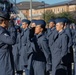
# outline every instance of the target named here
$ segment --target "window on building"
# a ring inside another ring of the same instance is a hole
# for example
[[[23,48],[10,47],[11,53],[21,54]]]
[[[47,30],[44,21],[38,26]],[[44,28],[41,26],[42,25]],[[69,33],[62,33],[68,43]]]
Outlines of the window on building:
[[[38,10],[37,13],[38,15]]]
[[[22,3],[19,4],[22,5]]]
[[[55,12],[55,9],[52,11]]]
[[[41,14],[41,11],[40,12]]]
[[[64,11],[63,7],[62,9],[62,13]]]
[[[59,13],[59,9],[58,7],[58,11]]]
[[[27,11],[26,12],[27,14]]]
[[[49,11],[52,12],[52,10]]]

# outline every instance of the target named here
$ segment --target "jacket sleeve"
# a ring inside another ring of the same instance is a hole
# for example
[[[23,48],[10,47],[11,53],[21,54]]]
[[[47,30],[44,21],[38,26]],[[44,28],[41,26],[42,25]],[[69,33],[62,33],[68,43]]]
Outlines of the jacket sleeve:
[[[46,58],[46,60],[48,63],[52,63],[51,62],[49,59],[51,59],[51,55],[50,57],[51,53],[49,49],[48,43],[46,39],[43,40],[41,46],[42,44],[42,49],[44,54]],[[49,62],[47,61],[49,60]]]
[[[42,41],[42,49],[44,54],[46,58],[46,72],[51,70],[51,66],[52,60],[51,62],[52,58],[51,60],[52,56],[51,58],[51,53],[48,46],[47,40],[46,39]]]
[[[72,38],[70,29],[68,29],[67,28],[66,33],[68,37],[68,47],[69,49],[72,45]]]
[[[67,40],[67,36],[66,35],[62,37],[62,48],[61,57],[62,57],[67,54],[68,50],[68,45]]]

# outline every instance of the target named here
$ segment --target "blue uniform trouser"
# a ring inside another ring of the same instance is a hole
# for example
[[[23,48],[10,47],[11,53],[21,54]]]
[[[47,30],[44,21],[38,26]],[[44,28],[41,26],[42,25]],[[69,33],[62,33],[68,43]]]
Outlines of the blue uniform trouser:
[[[45,75],[46,73],[46,66],[45,62],[39,61],[34,61],[33,66],[34,71],[34,75]]]
[[[67,66],[68,75],[72,75],[72,67],[70,62]]]
[[[75,64],[75,74],[73,75],[76,75],[76,61]]]
[[[28,60],[28,63],[29,75],[34,75],[33,66],[33,61],[32,63],[33,59],[32,56],[34,55],[32,54],[31,54]]]
[[[75,71],[74,69],[75,73],[74,75],[76,75],[76,45],[75,47],[75,54],[74,61]]]
[[[68,75],[72,75],[72,64],[74,61],[74,57],[73,48],[71,46],[70,51],[70,55],[71,57],[70,58],[71,62],[67,64],[67,67]]]
[[[30,75],[29,72],[29,71],[25,66],[25,73],[26,75]]]

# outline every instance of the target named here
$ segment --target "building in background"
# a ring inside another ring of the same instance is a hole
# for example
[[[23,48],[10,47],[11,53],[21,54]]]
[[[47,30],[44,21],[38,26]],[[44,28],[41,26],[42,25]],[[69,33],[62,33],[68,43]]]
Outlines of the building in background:
[[[32,5],[33,6],[32,11],[32,18],[35,19],[42,19],[42,14],[49,10],[50,11],[52,11],[56,14],[64,12],[72,12],[76,13],[76,0],[70,0],[68,1],[62,2],[51,5],[47,4],[44,2],[33,2]],[[30,2],[21,2],[17,4],[17,6],[22,13],[29,19],[30,19]]]
[[[28,2],[24,1],[24,2],[17,3],[17,5],[16,5],[23,14],[29,19],[30,19],[30,2]],[[37,18],[35,16],[39,16],[38,15],[40,12],[37,12],[37,14],[33,14],[37,11],[34,11],[39,7],[49,6],[49,4],[45,4],[44,2],[38,2],[34,1],[36,2],[32,2],[32,18],[35,18],[33,17]],[[43,11],[42,12],[44,12],[44,8]],[[41,16],[41,15],[40,14],[40,16]]]

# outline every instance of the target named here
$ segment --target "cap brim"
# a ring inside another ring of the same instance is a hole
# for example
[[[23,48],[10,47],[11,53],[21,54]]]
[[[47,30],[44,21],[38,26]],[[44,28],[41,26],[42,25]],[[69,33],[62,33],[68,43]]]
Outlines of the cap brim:
[[[8,18],[6,18],[2,16],[0,16],[1,17],[7,20],[11,20]]]

